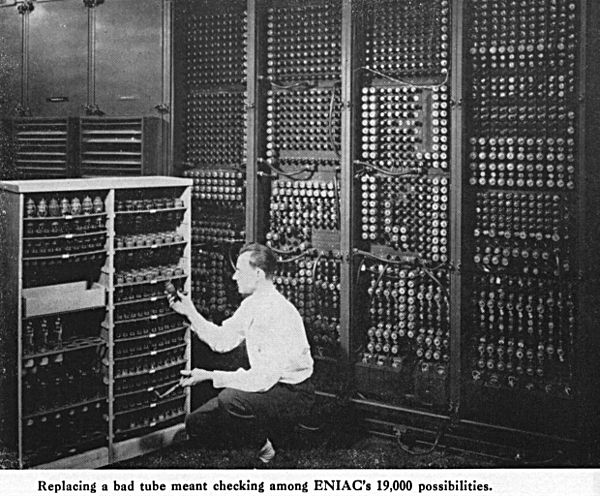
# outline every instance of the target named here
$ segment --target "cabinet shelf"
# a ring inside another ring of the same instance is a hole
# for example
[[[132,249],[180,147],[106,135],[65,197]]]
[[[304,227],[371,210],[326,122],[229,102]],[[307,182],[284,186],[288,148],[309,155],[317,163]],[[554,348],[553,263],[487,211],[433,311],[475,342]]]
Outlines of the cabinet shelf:
[[[152,303],[166,299],[168,297],[165,295],[159,295],[155,296],[144,298],[135,299],[119,301],[115,302],[114,305],[116,307],[120,307],[134,304],[139,303]]]
[[[63,221],[82,220],[91,218],[104,217],[108,216],[106,212],[99,213],[93,213],[77,215],[68,215],[53,217],[48,216],[46,217],[25,217],[24,220],[26,222],[36,222],[59,221]]]
[[[100,345],[107,345],[106,341],[99,337],[94,337],[86,338],[77,337],[70,339],[63,342],[63,346],[59,348],[50,349],[43,352],[37,352],[29,354],[24,353],[23,358],[24,361],[30,360],[38,358],[68,353],[96,347]]]
[[[145,246],[126,247],[120,248],[115,248],[115,252],[118,253],[133,251],[146,250],[153,250],[174,247],[187,245],[187,241],[181,241],[179,242],[167,243],[147,245]]]
[[[187,330],[187,325],[163,331],[146,334],[138,336],[131,337],[125,338],[115,338],[114,340],[115,344],[124,343],[144,339],[144,340],[160,338],[161,337],[172,333],[179,332]]]
[[[73,409],[77,409],[89,405],[101,402],[106,402],[108,398],[104,395],[89,399],[88,399],[62,406],[37,412],[23,416],[23,420],[27,420],[55,414]]]
[[[63,234],[51,236],[27,237],[22,237],[23,241],[32,241],[49,240],[64,239],[66,240],[74,238],[81,238],[102,235],[107,235],[109,231],[103,230],[105,231],[97,231],[81,233],[73,233]]]
[[[155,391],[160,388],[165,388],[165,390],[179,382],[178,380],[170,380],[165,382],[156,384],[150,387],[143,387],[139,389],[134,390],[123,393],[115,394],[115,399],[126,397],[128,396],[146,392],[151,393]]]
[[[0,196],[8,222],[0,224],[0,239],[7,240],[0,265],[9,269],[0,280],[0,310],[8,335],[2,337],[12,344],[3,349],[7,372],[0,377],[0,419],[0,439],[18,452],[20,466],[62,466],[71,463],[80,468],[101,449],[108,460],[116,461],[119,456],[131,456],[131,451],[124,452],[115,440],[118,427],[112,409],[126,403],[115,404],[116,396],[130,389],[154,389],[179,379],[179,369],[190,367],[189,332],[183,321],[168,305],[162,286],[151,286],[174,280],[180,290],[190,293],[191,180],[153,176],[125,178],[89,178],[0,182]],[[135,227],[123,222],[117,227],[116,207],[120,197],[135,200],[141,204],[188,205],[164,211],[178,213],[153,218],[160,222],[160,233],[170,233],[169,243],[121,249],[116,247],[117,231],[136,236]],[[150,426],[151,422],[175,411],[181,416],[190,410],[190,390],[182,392],[174,409],[166,398],[147,418],[126,419],[128,423],[144,424],[146,434],[162,436],[163,425]],[[47,217],[38,217],[36,212],[49,213],[43,202],[74,205],[88,196],[100,211]],[[88,432],[103,431],[97,442],[90,443]],[[113,301],[121,296],[127,298],[138,294],[146,297],[135,300]],[[136,282],[114,285],[115,280]],[[153,314],[141,316],[154,306]],[[130,415],[145,415],[140,409]],[[151,251],[164,247],[167,252]]]
[[[160,371],[167,370],[174,367],[180,367],[186,364],[188,360],[180,360],[169,364],[149,369],[134,373],[119,375],[115,375],[115,380],[121,380],[126,379],[132,377],[137,377],[145,375],[151,375],[156,373]]]
[[[164,426],[168,426],[172,425],[175,420],[179,419],[184,416],[184,412],[166,418],[162,421],[157,421],[151,422],[147,425],[137,427],[129,429],[118,429],[114,432],[117,439],[122,439],[128,437],[132,437],[135,435],[140,435],[150,430]]]
[[[114,360],[116,362],[133,359],[148,357],[155,357],[167,352],[172,351],[186,347],[186,344],[172,346],[155,350],[149,350],[135,355],[119,356],[115,357]]]
[[[130,355],[119,357],[115,357],[114,360],[116,362],[121,362],[125,360],[131,360],[137,358],[155,357],[167,352],[172,351],[178,350],[187,346],[186,344],[180,344],[175,346],[170,346],[167,348],[163,348],[156,350],[152,350],[144,351],[143,353],[139,353],[135,355]]]
[[[158,214],[170,212],[182,212],[186,210],[186,207],[175,207],[171,208],[155,209],[131,210],[120,210],[116,212],[117,217],[124,215],[128,215],[151,214]]]
[[[55,255],[42,256],[28,257],[23,257],[23,261],[53,260],[60,260],[75,259],[86,256],[103,254],[107,254],[107,250],[93,250],[95,251],[75,252],[63,253]]]
[[[177,315],[180,315],[173,311],[170,311],[165,313],[159,314],[154,314],[146,316],[128,319],[116,320],[114,322],[115,325],[119,325],[138,322],[142,322],[148,320],[152,321],[161,319]]]
[[[126,410],[121,410],[114,412],[114,416],[118,416],[136,412],[148,410],[152,410],[159,407],[167,404],[173,401],[185,399],[185,394],[184,394],[173,397],[169,397],[168,399],[159,399],[155,402],[153,402]]]
[[[156,284],[171,281],[177,279],[184,279],[189,276],[186,274],[181,274],[179,275],[175,275],[168,277],[163,277],[157,278],[150,280],[138,281],[129,283],[115,284],[114,287],[117,288],[122,288],[126,287],[137,286],[147,284]]]

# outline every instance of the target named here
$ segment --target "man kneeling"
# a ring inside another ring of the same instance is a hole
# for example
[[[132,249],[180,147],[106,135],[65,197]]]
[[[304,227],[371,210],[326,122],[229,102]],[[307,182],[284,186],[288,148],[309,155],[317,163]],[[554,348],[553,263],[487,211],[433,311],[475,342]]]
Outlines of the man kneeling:
[[[218,435],[233,424],[245,430],[244,434],[255,439],[261,448],[258,457],[264,463],[269,463],[276,454],[271,440],[287,427],[292,427],[299,418],[307,415],[314,402],[314,388],[310,379],[313,371],[313,362],[302,319],[296,308],[277,291],[272,280],[277,262],[272,251],[264,245],[253,243],[241,248],[233,278],[237,283],[239,292],[246,297],[232,317],[218,326],[206,320],[196,309],[190,298],[179,293],[179,300],[171,296],[168,301],[174,310],[187,317],[195,334],[216,352],[225,353],[235,348],[245,340],[250,368],[233,371],[209,371],[202,369],[183,370],[180,385],[189,387],[204,381],[212,381],[214,388],[224,388],[218,395],[187,416],[186,431],[191,438],[202,440]]]

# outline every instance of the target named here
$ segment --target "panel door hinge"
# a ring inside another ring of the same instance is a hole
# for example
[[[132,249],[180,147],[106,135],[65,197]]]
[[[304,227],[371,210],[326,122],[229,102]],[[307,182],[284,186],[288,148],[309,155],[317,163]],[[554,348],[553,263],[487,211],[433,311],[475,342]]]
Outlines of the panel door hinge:
[[[153,107],[161,114],[166,114],[170,113],[170,108],[169,104],[165,103],[161,103]]]

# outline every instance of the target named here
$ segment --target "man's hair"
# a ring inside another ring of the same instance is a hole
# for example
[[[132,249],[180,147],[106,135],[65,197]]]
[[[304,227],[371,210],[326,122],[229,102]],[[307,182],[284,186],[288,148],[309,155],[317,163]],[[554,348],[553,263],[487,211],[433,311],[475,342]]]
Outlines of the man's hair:
[[[243,246],[240,250],[239,255],[248,252],[251,254],[249,261],[249,264],[254,268],[259,268],[263,270],[267,278],[271,278],[275,272],[277,264],[275,255],[271,249],[266,246],[259,243],[250,243]]]

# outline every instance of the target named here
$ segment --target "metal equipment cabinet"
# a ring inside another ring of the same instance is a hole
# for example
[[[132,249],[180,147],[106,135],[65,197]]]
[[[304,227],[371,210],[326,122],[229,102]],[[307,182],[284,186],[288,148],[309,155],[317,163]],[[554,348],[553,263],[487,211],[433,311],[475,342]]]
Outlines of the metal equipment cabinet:
[[[588,0],[525,1],[411,0],[317,0],[309,2],[254,0],[215,3],[181,1],[183,15],[174,17],[174,127],[179,140],[173,169],[191,176],[210,176],[217,156],[227,157],[232,145],[226,140],[198,148],[194,128],[210,127],[212,120],[203,92],[188,85],[190,79],[211,85],[211,53],[224,59],[215,78],[232,76],[244,67],[246,83],[246,240],[266,242],[280,253],[277,286],[301,309],[318,363],[317,378],[323,396],[343,393],[364,411],[371,431],[390,436],[412,429],[424,441],[493,452],[512,458],[535,445],[556,452],[570,446],[583,454],[597,436],[598,385],[593,372],[598,351],[598,211],[600,180],[595,162],[598,152],[598,89],[599,5]],[[214,100],[216,107],[238,117],[242,114]],[[235,41],[244,30],[245,49]]]
[[[189,394],[179,389],[163,395],[179,381],[179,370],[190,365],[190,335],[184,319],[169,308],[164,285],[170,281],[181,290],[190,291],[191,180],[159,176],[31,181],[9,181],[0,183],[2,258],[1,341],[2,364],[0,430],[3,441],[18,450],[20,466],[46,468],[89,468],[105,465],[168,445],[190,407]]]

